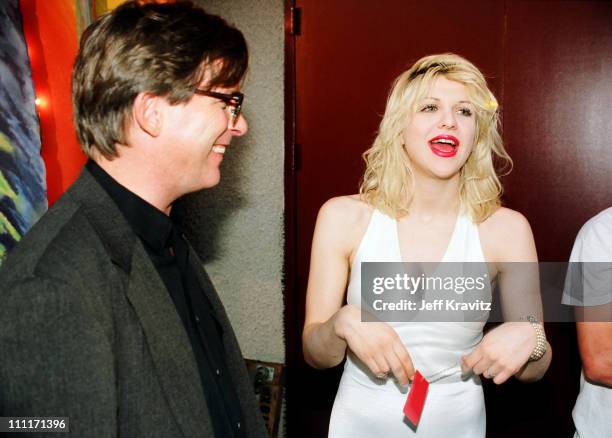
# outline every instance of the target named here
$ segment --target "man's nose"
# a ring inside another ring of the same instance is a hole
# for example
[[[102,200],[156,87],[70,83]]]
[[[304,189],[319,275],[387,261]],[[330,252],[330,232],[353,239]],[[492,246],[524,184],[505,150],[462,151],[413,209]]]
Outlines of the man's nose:
[[[245,134],[248,130],[248,123],[244,115],[241,113],[235,121],[230,119],[229,122],[229,128],[233,136],[241,136]]]

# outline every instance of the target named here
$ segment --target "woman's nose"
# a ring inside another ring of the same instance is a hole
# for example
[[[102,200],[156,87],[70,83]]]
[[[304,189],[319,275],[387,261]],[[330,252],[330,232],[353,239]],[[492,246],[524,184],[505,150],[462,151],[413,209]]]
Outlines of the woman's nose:
[[[456,119],[455,114],[453,110],[449,110],[445,111],[440,111],[441,117],[439,124],[440,128],[452,129],[456,128]]]

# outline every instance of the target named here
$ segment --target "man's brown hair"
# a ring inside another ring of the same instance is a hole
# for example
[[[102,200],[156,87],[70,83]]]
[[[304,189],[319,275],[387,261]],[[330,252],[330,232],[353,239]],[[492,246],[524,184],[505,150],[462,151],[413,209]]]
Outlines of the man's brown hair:
[[[167,3],[128,1],[96,21],[84,31],[72,75],[72,92],[75,126],[83,151],[90,157],[95,157],[96,151],[108,159],[118,156],[115,143],[127,144],[125,131],[135,97],[142,91],[167,98],[172,105],[189,101],[207,73],[207,89],[237,86],[242,79],[248,66],[248,50],[242,33],[219,17],[208,14],[201,8],[187,1]]]

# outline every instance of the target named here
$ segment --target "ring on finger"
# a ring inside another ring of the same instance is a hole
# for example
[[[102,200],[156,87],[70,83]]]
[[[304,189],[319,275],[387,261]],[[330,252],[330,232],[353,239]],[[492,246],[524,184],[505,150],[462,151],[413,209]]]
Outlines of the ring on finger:
[[[484,373],[484,377],[488,379],[490,379],[494,377],[494,375],[490,370],[490,368],[488,368]]]
[[[387,379],[389,374],[389,371],[385,371],[387,372],[383,372],[376,374],[376,378],[382,380]]]

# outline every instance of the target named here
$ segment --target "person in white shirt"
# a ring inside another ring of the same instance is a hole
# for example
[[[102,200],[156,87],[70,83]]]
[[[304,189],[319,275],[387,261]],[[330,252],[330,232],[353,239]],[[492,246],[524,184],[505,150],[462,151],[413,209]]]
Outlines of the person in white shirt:
[[[574,438],[612,438],[612,422],[609,417],[612,410],[612,322],[612,235],[612,207],[603,211],[588,221],[578,233],[570,258],[570,263],[563,296],[563,304],[576,306],[578,344],[583,367],[580,379],[580,391],[572,414],[576,429]]]

